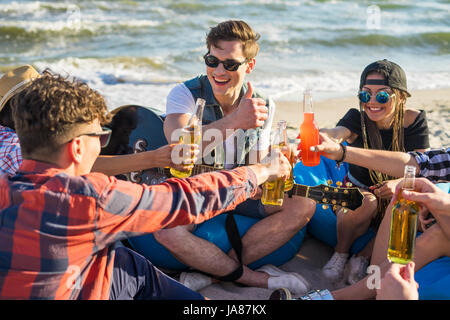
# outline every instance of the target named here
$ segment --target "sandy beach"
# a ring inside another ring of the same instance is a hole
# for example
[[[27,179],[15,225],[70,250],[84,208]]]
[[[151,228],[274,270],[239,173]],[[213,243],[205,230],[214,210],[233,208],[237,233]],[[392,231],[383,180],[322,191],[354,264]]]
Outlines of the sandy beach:
[[[450,89],[438,89],[436,90],[423,90],[411,92],[412,96],[407,102],[407,107],[424,110],[427,112],[428,124],[430,132],[430,144],[432,148],[450,147],[450,96]],[[331,290],[347,286],[343,283],[333,284],[323,277],[321,270],[333,253],[333,248],[307,234],[299,251],[295,257],[283,265],[278,267],[285,271],[297,272],[307,279],[313,289],[327,289]],[[264,300],[268,299],[273,290],[250,287],[245,287],[230,283],[221,282],[209,286],[199,291],[210,299],[229,300]],[[329,99],[315,102],[314,105],[317,122],[320,127],[333,127],[338,120],[352,107],[358,107],[358,101],[356,97]],[[289,129],[288,134],[290,139],[295,139],[301,120],[301,102],[295,102],[277,101],[277,111],[275,116],[274,123],[282,119],[287,120]]]

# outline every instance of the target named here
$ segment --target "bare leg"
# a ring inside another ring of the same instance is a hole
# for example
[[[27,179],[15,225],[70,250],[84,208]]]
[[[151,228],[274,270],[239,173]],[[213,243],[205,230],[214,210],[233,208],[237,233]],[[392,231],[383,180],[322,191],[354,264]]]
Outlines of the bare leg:
[[[253,225],[247,232],[243,238],[243,263],[246,265],[263,257],[279,248],[295,235],[311,218],[315,210],[315,203],[311,200],[298,197],[289,198],[286,196],[282,209],[272,209],[269,217],[263,219]],[[193,225],[161,230],[154,233],[155,239],[168,249],[178,259],[185,264],[202,271],[219,277],[228,275],[239,267],[238,259],[232,249],[229,255],[225,254],[222,250],[210,242],[192,234]],[[267,288],[269,276],[263,272],[256,272],[244,266],[244,274],[236,281],[246,285]]]
[[[170,229],[164,229],[154,233],[155,239],[163,245],[179,260],[185,264],[190,266],[195,269],[220,277],[229,274],[239,267],[239,262],[226,254],[219,248],[210,242],[192,234],[193,225],[181,226]],[[238,282],[251,286],[267,288],[267,284],[269,276],[265,273],[252,271],[252,270],[244,266],[244,272]]]
[[[243,263],[247,265],[271,253],[279,248],[289,241],[292,237],[308,223],[312,217],[315,211],[315,202],[305,198],[295,196],[290,198],[285,194],[282,207],[266,207],[266,211],[269,216],[255,223],[246,233],[242,239],[243,249]],[[230,250],[230,256],[236,258],[234,250]]]
[[[380,276],[384,275],[388,267],[389,263],[387,259],[387,252],[391,219],[392,204],[391,204],[386,208],[385,214],[377,232],[375,239],[373,253],[372,251],[371,265],[375,265],[380,267]],[[370,275],[355,284],[345,288],[336,291],[332,293],[335,299],[346,299],[357,300],[374,299],[376,295],[376,289],[369,289],[367,285]]]
[[[336,213],[337,223],[337,241],[334,253],[322,269],[324,276],[333,282],[338,282],[343,279],[346,265],[349,261],[350,269],[348,282],[354,283],[363,276],[363,270],[368,262],[368,259],[351,258],[348,262],[349,252],[351,247],[355,240],[362,235],[368,230],[371,221],[376,212],[377,206],[377,200],[373,194],[363,191],[365,197],[361,206],[354,211],[342,208]]]
[[[378,229],[377,234],[375,238],[374,249],[372,254],[371,263],[373,265],[379,265],[383,262],[387,262],[387,254],[389,239],[391,221],[392,205],[390,203],[386,210],[383,218]]]
[[[337,214],[337,244],[334,250],[339,253],[348,253],[353,242],[367,231],[371,221],[376,211],[377,205],[377,201],[374,195],[367,192],[363,192],[365,197],[361,206],[354,211],[348,209],[345,213],[343,209],[339,210]]]

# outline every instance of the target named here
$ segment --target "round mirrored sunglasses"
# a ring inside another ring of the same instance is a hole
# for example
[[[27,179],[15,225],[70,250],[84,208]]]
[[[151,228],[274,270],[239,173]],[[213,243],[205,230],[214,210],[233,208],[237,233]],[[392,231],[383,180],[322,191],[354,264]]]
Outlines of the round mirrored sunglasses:
[[[384,91],[379,91],[376,95],[376,101],[381,104],[384,104],[388,102],[390,98],[394,96],[396,94],[389,94],[388,92]],[[372,96],[372,95],[369,91],[363,90],[359,92],[358,95],[359,100],[363,103],[365,103],[369,102]]]

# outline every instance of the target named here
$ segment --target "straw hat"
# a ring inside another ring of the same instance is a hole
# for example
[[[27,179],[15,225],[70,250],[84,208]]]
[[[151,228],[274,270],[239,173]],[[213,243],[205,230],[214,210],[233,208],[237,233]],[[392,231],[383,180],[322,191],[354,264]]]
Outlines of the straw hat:
[[[28,83],[32,80],[36,78],[40,77],[40,75],[33,67],[29,65],[25,65],[10,71],[2,76],[0,79],[0,111],[2,110],[8,100],[16,94],[23,90]]]

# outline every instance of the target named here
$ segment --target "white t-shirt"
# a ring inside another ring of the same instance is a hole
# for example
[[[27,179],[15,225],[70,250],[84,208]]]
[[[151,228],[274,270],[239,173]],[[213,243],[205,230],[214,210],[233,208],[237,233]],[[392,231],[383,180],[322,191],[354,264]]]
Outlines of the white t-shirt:
[[[166,115],[176,113],[188,113],[192,114],[195,108],[195,102],[191,92],[185,85],[183,82],[174,87],[170,92],[167,98],[166,107]],[[251,150],[265,150],[269,148],[270,144],[270,134],[276,105],[270,97],[269,102],[270,105],[268,118],[262,129],[259,141]],[[235,139],[234,138],[235,134],[228,137],[224,143],[225,155],[225,162],[224,166],[226,169],[234,167],[234,155],[235,151],[234,144]],[[254,130],[253,128],[248,130]]]

